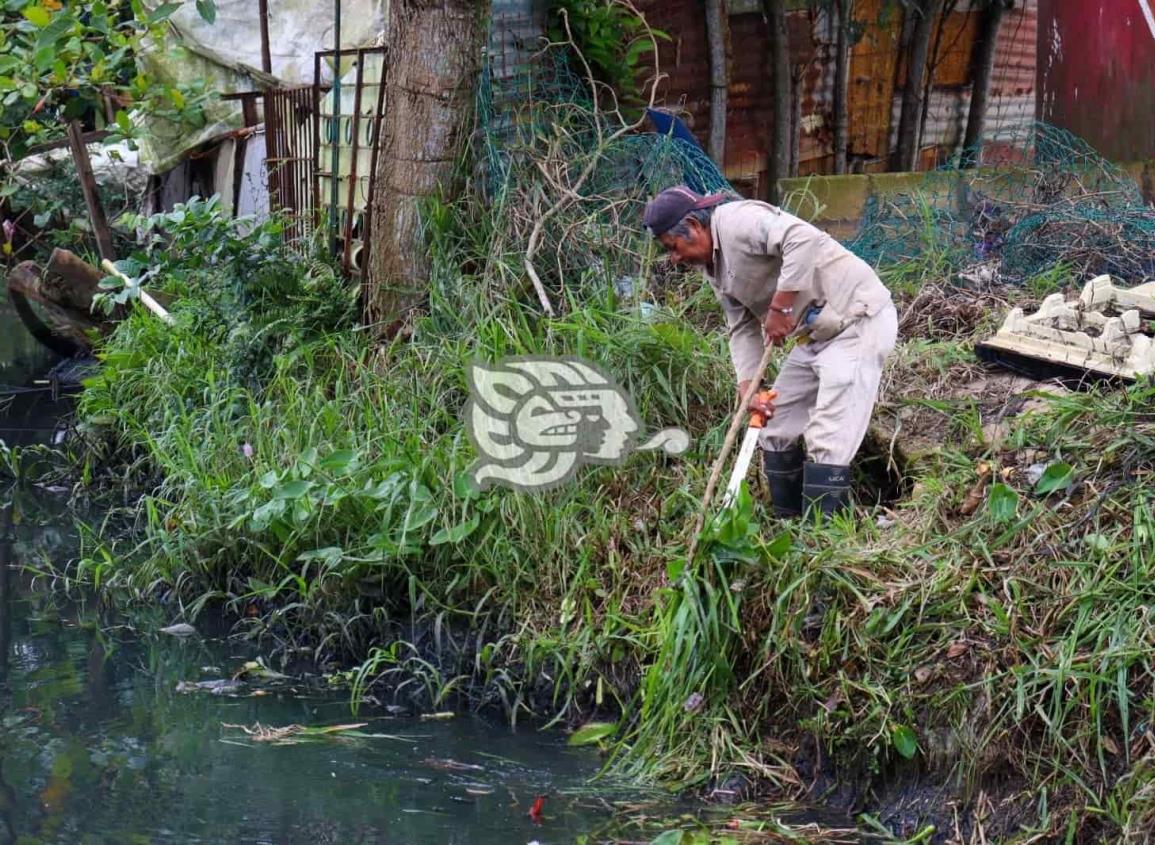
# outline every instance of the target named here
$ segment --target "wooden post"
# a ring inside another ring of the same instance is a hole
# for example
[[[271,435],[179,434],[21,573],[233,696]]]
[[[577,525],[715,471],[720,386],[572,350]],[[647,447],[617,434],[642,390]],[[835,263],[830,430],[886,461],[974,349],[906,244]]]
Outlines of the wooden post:
[[[234,169],[232,191],[233,201],[232,205],[234,217],[238,216],[240,198],[243,185],[244,167],[247,149],[249,134],[241,133],[236,136],[234,152]],[[256,94],[242,97],[241,101],[244,127],[250,129],[258,124],[255,99]],[[268,135],[266,130],[266,140]]]
[[[720,170],[724,170],[725,144],[726,139],[729,77],[729,34],[728,13],[725,0],[706,0],[706,22],[708,38],[711,98],[710,103],[710,129],[708,151]]]
[[[165,308],[161,305],[146,291],[140,288],[139,293],[140,300],[146,307],[166,324],[170,326],[174,325],[175,321]],[[104,259],[101,267],[111,275],[117,277],[127,285],[134,285],[133,281],[122,272],[116,268],[111,259]]]
[[[266,74],[272,74],[272,70],[269,29],[268,20],[268,0],[259,0],[260,34],[261,41],[262,69]]]
[[[834,131],[834,173],[840,175],[847,173],[848,137],[848,97],[850,54],[849,31],[852,0],[834,0],[835,10],[836,41],[835,56],[835,75],[833,93]]]
[[[84,140],[81,124],[76,120],[71,120],[68,125],[69,143],[81,185],[89,217],[102,259],[112,259],[114,255],[111,233],[97,190],[97,186]]]
[[[963,145],[962,168],[974,167],[981,159],[981,150],[997,48],[998,32],[1004,13],[1010,6],[1010,0],[988,0],[988,5],[984,11],[972,61],[972,90]]]
[[[790,150],[791,94],[791,71],[789,57],[789,43],[786,14],[786,0],[763,0],[763,8],[769,27],[770,80],[772,100],[770,151],[767,193],[763,198],[776,205],[779,201],[779,181],[788,175]]]

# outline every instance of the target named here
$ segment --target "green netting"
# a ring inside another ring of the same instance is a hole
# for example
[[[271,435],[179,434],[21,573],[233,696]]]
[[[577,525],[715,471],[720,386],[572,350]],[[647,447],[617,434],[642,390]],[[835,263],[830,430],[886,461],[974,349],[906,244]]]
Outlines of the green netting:
[[[621,125],[609,107],[616,105],[604,90],[596,107],[590,86],[573,72],[562,49],[548,50],[514,70],[497,76],[491,65],[484,70],[478,103],[478,119],[489,190],[499,193],[507,187],[516,158],[541,154],[543,140],[565,134],[567,151],[576,154],[575,163],[597,153],[601,158],[588,182],[587,194],[596,195],[607,191],[632,193],[640,188],[653,190],[684,182],[702,191],[734,191],[707,154],[698,146],[677,138],[643,130],[625,135],[604,147],[605,138]],[[626,113],[632,120],[637,107]]]
[[[964,155],[925,176],[914,191],[871,198],[856,237],[847,245],[865,260],[882,267],[935,260],[957,272],[970,275],[983,268],[984,277],[1017,284],[1062,267],[1076,277],[1108,273],[1125,282],[1136,283],[1155,275],[1155,210],[1145,204],[1136,181],[1069,132],[1038,122],[1018,131],[986,139],[972,163]]]

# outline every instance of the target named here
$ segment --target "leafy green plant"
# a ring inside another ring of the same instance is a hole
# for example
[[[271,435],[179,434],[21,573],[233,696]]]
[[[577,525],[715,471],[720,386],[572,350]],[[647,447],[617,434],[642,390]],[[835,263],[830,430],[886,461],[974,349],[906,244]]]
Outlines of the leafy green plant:
[[[108,128],[114,141],[135,134],[126,108],[178,118],[196,125],[204,123],[203,106],[210,95],[204,90],[158,85],[136,67],[135,58],[148,38],[164,41],[168,21],[182,3],[165,1],[150,11],[141,0],[92,0],[65,3],[60,0],[5,0],[0,8],[0,139],[9,160],[21,159],[31,145],[62,136],[66,121],[91,119],[97,128]],[[213,0],[198,0],[197,8],[207,21],[216,17]],[[117,103],[115,119],[106,126],[105,103]]]
[[[329,263],[316,259],[303,260],[283,244],[283,222],[275,218],[259,225],[250,219],[232,219],[220,211],[219,196],[206,199],[195,197],[169,211],[149,217],[127,214],[120,220],[125,227],[142,232],[144,243],[117,265],[133,282],[129,287],[111,278],[102,283],[104,291],[96,297],[96,305],[106,309],[133,297],[141,286],[153,286],[178,299],[185,298],[189,307],[177,311],[207,340],[224,345],[234,380],[256,384],[278,350],[292,347],[311,337],[351,325],[356,313],[358,289],[344,282]]]
[[[550,39],[556,42],[573,42],[598,80],[612,87],[627,102],[638,102],[638,78],[641,63],[653,49],[653,39],[669,40],[668,34],[648,27],[643,17],[629,4],[616,0],[552,0],[550,11]]]

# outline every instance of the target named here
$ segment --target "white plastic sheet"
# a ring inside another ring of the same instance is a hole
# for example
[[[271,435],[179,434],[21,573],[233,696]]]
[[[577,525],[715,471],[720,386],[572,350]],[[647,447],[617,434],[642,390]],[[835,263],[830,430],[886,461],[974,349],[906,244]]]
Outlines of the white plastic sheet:
[[[259,90],[263,87],[249,69],[260,72],[262,61],[258,0],[216,0],[216,18],[212,25],[202,19],[191,0],[170,18],[176,42],[155,46],[140,57],[140,65],[162,84],[172,85],[204,78],[218,94]],[[269,0],[269,38],[273,75],[286,84],[312,84],[315,53],[334,47],[334,6],[332,0]],[[243,127],[240,103],[219,101],[206,109],[206,124],[196,129],[151,117],[140,147],[140,161],[151,173],[161,173],[175,166],[189,150]],[[342,48],[369,47],[380,40],[387,18],[388,0],[340,0],[342,13]],[[161,0],[145,0],[149,9],[160,5]],[[332,75],[322,63],[322,80]]]

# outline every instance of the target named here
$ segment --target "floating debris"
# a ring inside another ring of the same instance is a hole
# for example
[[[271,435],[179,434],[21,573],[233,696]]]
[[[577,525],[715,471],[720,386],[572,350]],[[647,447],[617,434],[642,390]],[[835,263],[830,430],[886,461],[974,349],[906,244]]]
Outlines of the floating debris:
[[[271,669],[264,663],[263,658],[258,660],[245,662],[240,669],[232,675],[234,680],[244,677],[255,678],[266,681],[277,680],[289,680],[290,676]]]
[[[221,727],[239,730],[255,742],[265,742],[277,745],[291,745],[319,738],[353,734],[357,736],[363,736],[358,731],[369,723],[356,723],[327,726],[307,726],[295,724],[279,727],[265,726],[258,722],[251,726],[223,723]]]
[[[210,680],[193,682],[187,681],[178,682],[175,689],[179,693],[190,693],[203,692],[219,696],[240,696],[245,690],[244,684],[231,679],[214,679]]]
[[[470,764],[464,763],[447,758],[427,758],[423,760],[424,764],[433,768],[449,771],[484,771],[484,767],[474,764]]]
[[[185,623],[178,623],[159,629],[160,633],[181,638],[196,636],[198,632],[192,625]]]

